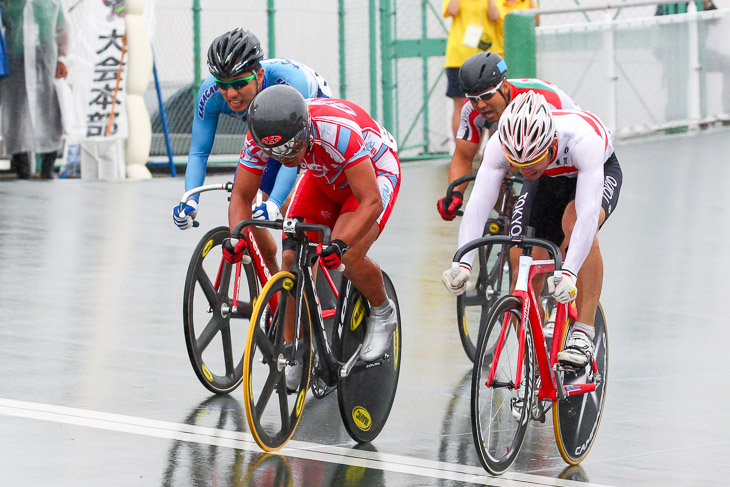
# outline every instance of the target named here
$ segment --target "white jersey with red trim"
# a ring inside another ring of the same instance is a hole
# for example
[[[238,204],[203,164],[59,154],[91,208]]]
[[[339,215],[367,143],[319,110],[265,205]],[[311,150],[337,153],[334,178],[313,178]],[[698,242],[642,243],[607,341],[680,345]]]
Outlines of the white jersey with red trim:
[[[518,95],[527,91],[534,91],[543,95],[550,106],[551,109],[561,109],[580,110],[579,106],[562,90],[554,84],[538,79],[523,79],[510,79],[506,80],[511,86],[511,99],[513,99]],[[462,107],[460,125],[457,134],[457,139],[464,140],[478,144],[481,140],[482,132],[489,125],[484,118],[479,112],[475,110],[471,102],[467,101]]]
[[[587,256],[598,228],[604,181],[603,165],[614,152],[610,132],[596,116],[588,112],[573,110],[558,110],[552,112],[558,141],[557,155],[547,167],[542,177],[577,177],[575,204],[577,216],[563,267],[577,274]],[[481,236],[486,222],[497,200],[502,181],[510,166],[498,137],[492,137],[486,144],[481,164],[459,228],[458,243],[459,247]],[[460,262],[471,265],[476,251],[464,255]]]
[[[358,105],[345,100],[320,98],[308,100],[312,134],[312,145],[301,163],[301,167],[312,172],[313,176],[322,179],[324,183],[334,191],[342,189],[349,186],[344,170],[364,160],[371,160],[377,175],[386,175],[392,179],[395,186],[400,177],[400,171],[397,158],[383,158],[382,155],[387,151],[397,154],[397,143],[391,134]],[[262,174],[268,157],[255,143],[249,132],[238,164],[243,168],[256,174]]]

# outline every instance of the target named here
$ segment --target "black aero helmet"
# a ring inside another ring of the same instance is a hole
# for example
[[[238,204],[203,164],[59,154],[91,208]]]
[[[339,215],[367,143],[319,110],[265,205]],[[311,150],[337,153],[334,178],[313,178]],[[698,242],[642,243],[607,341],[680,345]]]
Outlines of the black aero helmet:
[[[255,142],[260,148],[273,157],[290,157],[298,154],[305,145],[309,143],[310,134],[308,108],[304,97],[293,87],[286,85],[274,85],[261,91],[253,100],[249,109],[248,128]]]
[[[241,28],[236,28],[216,38],[211,44],[208,51],[207,62],[210,73],[220,79],[233,77],[245,72],[251,71],[258,66],[263,54],[259,41],[255,35]]]
[[[459,79],[462,90],[466,93],[479,93],[496,86],[505,79],[507,71],[507,67],[506,63],[501,56],[493,52],[485,51],[476,54],[467,59],[462,65],[459,71]]]

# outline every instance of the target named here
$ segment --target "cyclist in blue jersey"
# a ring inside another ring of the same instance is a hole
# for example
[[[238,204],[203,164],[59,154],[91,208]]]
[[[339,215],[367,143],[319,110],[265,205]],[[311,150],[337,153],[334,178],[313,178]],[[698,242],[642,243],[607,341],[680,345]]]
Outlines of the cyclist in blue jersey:
[[[220,114],[241,120],[243,141],[249,106],[254,97],[263,89],[278,84],[290,85],[296,89],[306,98],[331,97],[331,92],[325,80],[311,68],[295,61],[282,58],[263,59],[263,52],[255,34],[238,27],[216,38],[209,47],[207,63],[211,75],[201,84],[196,101],[189,156],[185,177],[185,191],[203,184],[205,177],[207,161],[212,148]],[[280,209],[290,192],[296,179],[297,168],[283,168],[277,160],[269,159],[260,185],[265,201],[253,209],[253,218],[275,220],[280,214]],[[181,211],[178,206],[173,208],[173,222],[182,230],[192,227],[197,214],[199,195],[194,195]],[[273,273],[276,269],[276,245],[269,233],[265,231],[258,231],[256,236],[264,256]]]

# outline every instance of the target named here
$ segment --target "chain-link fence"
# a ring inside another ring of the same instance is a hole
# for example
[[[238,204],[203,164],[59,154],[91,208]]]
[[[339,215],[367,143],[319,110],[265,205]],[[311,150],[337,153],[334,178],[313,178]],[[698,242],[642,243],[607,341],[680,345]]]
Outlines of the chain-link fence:
[[[239,26],[250,30],[258,36],[267,57],[288,57],[311,66],[329,82],[335,96],[347,98],[363,106],[395,135],[404,157],[426,157],[447,153],[450,141],[451,100],[445,97],[446,82],[443,67],[445,43],[451,21],[442,17],[443,0],[321,0],[315,3],[291,0],[148,0],[149,24],[159,82],[165,105],[175,159],[184,163],[189,148],[195,98],[200,81],[208,75],[206,56],[208,44],[221,33]],[[598,11],[569,11],[540,17],[537,76],[557,83],[583,107],[603,116],[610,112],[605,63],[609,56],[616,58],[616,95],[622,106],[616,111],[616,122],[629,132],[658,124],[678,114],[669,113],[680,109],[671,101],[687,92],[688,75],[676,73],[687,62],[686,31],[679,20],[654,21],[655,5],[624,7],[617,3],[615,8]],[[718,48],[702,51],[702,116],[707,116],[719,106],[727,113],[727,66],[723,54],[730,29],[726,20],[702,23],[700,41]],[[211,160],[236,160],[243,137],[241,124],[223,115],[219,123]],[[144,96],[153,124],[152,158],[167,156],[154,82]],[[572,9],[579,3],[592,6],[596,1],[543,0],[540,7]],[[616,27],[614,47],[608,47],[605,34],[608,21]],[[637,27],[644,18],[659,26],[652,30]],[[68,6],[92,0],[65,0]],[[730,0],[717,0],[719,7]]]

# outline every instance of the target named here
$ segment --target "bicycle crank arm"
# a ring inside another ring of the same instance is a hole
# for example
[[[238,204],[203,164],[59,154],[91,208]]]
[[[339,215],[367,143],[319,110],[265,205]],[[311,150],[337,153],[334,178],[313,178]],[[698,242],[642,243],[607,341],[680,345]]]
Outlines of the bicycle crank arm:
[[[554,373],[556,381],[556,386],[557,384],[556,391],[558,400],[565,400],[567,396],[565,390],[563,382],[563,376],[564,372],[563,368],[556,364],[554,366]]]
[[[355,352],[342,366],[339,371],[340,378],[348,377],[357,360],[359,357],[360,352],[362,348],[362,343],[357,348]]]

